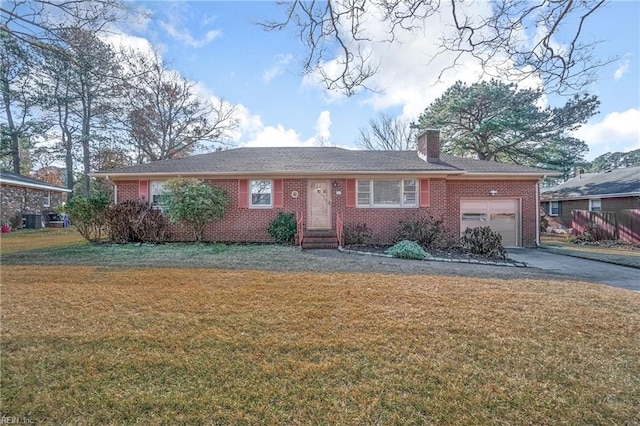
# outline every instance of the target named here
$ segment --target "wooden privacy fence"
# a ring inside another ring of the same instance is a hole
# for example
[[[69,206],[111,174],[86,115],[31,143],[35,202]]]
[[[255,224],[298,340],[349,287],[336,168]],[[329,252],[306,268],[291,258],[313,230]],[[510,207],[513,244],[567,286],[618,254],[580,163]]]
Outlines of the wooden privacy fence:
[[[591,227],[596,234],[597,240],[621,240],[632,243],[636,243],[640,242],[640,209],[626,209],[613,212],[595,212],[584,210],[574,210],[572,220],[573,234],[578,236]]]

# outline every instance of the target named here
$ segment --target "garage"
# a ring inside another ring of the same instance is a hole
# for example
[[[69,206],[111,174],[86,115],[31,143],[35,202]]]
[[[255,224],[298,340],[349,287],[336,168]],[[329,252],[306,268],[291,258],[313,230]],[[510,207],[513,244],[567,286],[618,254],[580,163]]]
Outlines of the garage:
[[[519,220],[519,199],[474,199],[472,200],[461,200],[461,221],[460,225],[461,235],[468,228],[489,226],[493,230],[502,235],[502,242],[505,247],[514,247],[520,245]]]

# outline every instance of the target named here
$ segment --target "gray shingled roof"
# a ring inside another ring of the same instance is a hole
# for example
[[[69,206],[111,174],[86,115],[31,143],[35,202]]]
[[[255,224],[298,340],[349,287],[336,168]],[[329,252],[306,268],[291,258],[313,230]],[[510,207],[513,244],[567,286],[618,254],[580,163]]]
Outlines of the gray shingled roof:
[[[631,167],[629,168],[617,169],[606,172],[583,174],[568,180],[558,186],[541,189],[541,198],[545,200],[582,199],[591,197],[614,196],[640,196],[640,167]]]
[[[3,183],[19,186],[32,187],[44,189],[48,189],[57,191],[62,192],[71,192],[71,191],[61,187],[38,180],[24,176],[13,173],[3,169],[0,169],[0,182]]]
[[[251,148],[247,147],[197,155],[179,159],[159,161],[118,169],[101,170],[93,175],[100,176],[108,175],[157,174],[286,174],[349,173],[361,172],[366,173],[395,172],[439,172],[460,173],[467,172],[490,173],[500,173],[549,174],[546,170],[516,165],[467,159],[443,155],[440,163],[429,163],[421,159],[415,151],[375,151],[353,150],[331,147]]]

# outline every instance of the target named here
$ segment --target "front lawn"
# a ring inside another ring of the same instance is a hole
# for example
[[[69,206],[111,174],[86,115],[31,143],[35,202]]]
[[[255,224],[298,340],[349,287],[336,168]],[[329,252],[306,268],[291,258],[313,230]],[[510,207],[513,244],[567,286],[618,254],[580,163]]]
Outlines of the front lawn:
[[[37,230],[19,230],[4,234],[0,234],[0,254],[4,255],[28,250],[44,248],[62,247],[81,244],[85,242],[82,236],[73,228],[45,228]]]
[[[1,276],[1,411],[2,415],[31,419],[38,424],[163,424],[414,424],[437,423],[472,424],[634,424],[640,422],[640,296],[633,292],[591,284],[553,281],[484,279],[425,275],[392,275],[353,273],[294,273],[208,269],[125,269],[100,266],[2,265]]]

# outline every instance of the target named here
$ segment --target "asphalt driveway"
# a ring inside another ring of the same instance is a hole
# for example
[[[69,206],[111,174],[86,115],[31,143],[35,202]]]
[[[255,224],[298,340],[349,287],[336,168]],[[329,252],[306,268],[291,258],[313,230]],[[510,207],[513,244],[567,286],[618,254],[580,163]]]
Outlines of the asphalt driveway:
[[[525,263],[531,268],[535,268],[565,278],[595,282],[640,292],[640,269],[591,260],[557,254],[538,249],[523,249],[509,249],[508,254],[511,259]]]

